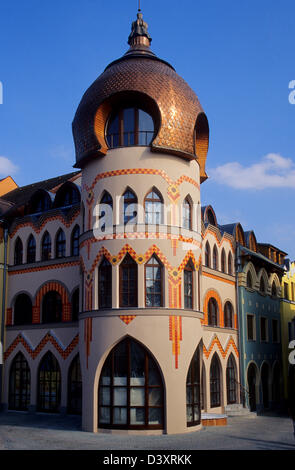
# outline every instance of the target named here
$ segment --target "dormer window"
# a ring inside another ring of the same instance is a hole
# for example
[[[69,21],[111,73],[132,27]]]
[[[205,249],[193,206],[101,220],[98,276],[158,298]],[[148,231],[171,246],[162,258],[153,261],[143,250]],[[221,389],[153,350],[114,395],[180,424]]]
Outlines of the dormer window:
[[[135,108],[123,108],[112,114],[107,125],[106,138],[109,148],[132,146],[149,146],[154,136],[154,123],[152,117],[147,113],[141,109]]]

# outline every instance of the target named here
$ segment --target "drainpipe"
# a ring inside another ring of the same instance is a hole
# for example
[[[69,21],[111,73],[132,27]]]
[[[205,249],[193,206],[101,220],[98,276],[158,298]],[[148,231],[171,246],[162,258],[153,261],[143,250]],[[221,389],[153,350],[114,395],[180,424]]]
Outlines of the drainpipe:
[[[6,294],[7,260],[7,246],[8,234],[8,230],[4,225],[4,255],[3,274],[3,278],[2,301],[2,306],[1,329],[1,335],[0,339],[2,351],[2,357],[0,357],[0,410],[2,406],[2,389],[4,362],[4,343],[5,321],[5,308]],[[0,222],[4,223],[1,219]]]

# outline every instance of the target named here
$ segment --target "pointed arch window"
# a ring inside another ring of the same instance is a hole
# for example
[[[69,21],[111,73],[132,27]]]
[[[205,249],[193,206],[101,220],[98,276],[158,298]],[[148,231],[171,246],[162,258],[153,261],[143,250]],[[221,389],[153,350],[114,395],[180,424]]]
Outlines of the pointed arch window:
[[[259,289],[261,293],[265,293],[266,291],[265,282],[263,277],[261,274],[260,283],[260,289]]]
[[[23,263],[23,244],[20,238],[18,237],[15,243],[14,258],[14,263],[15,265],[19,265]]]
[[[237,402],[237,386],[236,367],[235,360],[232,353],[231,353],[227,363],[226,374],[227,397],[227,403],[229,404],[233,404]]]
[[[32,324],[32,302],[30,298],[27,294],[19,294],[16,299],[15,301],[14,310],[14,325],[19,325]]]
[[[50,259],[51,257],[51,238],[48,232],[46,231],[44,235],[42,240],[41,253],[42,261],[45,261]]]
[[[228,273],[229,275],[233,275],[233,260],[232,255],[233,254],[229,253],[228,258]]]
[[[182,207],[182,219],[183,217],[182,224],[183,228],[187,229],[188,230],[192,230],[192,208],[191,203],[188,197],[184,200]]]
[[[194,294],[193,296],[194,288],[194,268],[193,264],[191,260],[190,259],[184,269],[184,308],[187,309],[193,309],[194,301]]]
[[[218,270],[218,253],[216,245],[214,245],[213,252],[213,268],[214,270]]]
[[[226,258],[225,251],[226,250],[222,249],[221,256],[221,271],[224,273],[226,273]]]
[[[215,353],[212,359],[212,360],[210,368],[210,396],[211,408],[221,406],[221,394],[220,373],[221,375],[220,367],[220,363],[217,354]]]
[[[199,346],[195,353],[191,362],[187,376],[186,383],[186,389],[187,421],[187,426],[192,426],[200,424],[201,416],[200,381],[200,361]]]
[[[111,195],[106,191],[105,191],[100,201],[99,214],[99,227],[101,232],[105,232],[107,228],[108,230],[112,229],[113,225],[113,200]]]
[[[38,376],[38,411],[47,412],[59,412],[60,403],[61,395],[61,374],[59,366],[56,358],[51,352],[47,352],[42,360],[40,364]]]
[[[247,273],[247,287],[252,289],[253,287],[252,275],[251,274],[249,270]]]
[[[113,348],[104,365],[100,377],[98,393],[98,426],[102,428],[127,429],[162,429],[164,421],[164,390],[159,368],[149,352],[141,345],[130,338],[127,338]]]
[[[112,266],[110,262],[104,257],[99,267],[98,279],[99,285],[99,308],[101,309],[108,308],[112,308]]]
[[[163,224],[163,199],[159,192],[153,187],[152,191],[147,194],[145,198],[145,223],[151,225],[156,225]]]
[[[111,116],[107,125],[106,137],[109,148],[114,148],[122,146],[130,146],[139,145],[146,146],[150,144],[153,138],[154,132],[154,123],[152,117],[147,113],[141,109],[137,108],[130,108],[117,109]]]
[[[208,302],[208,325],[211,326],[216,326],[218,325],[219,313],[218,305],[216,299],[212,298],[210,298]]]
[[[137,224],[137,204],[138,202],[137,197],[133,191],[129,189],[127,189],[124,194],[123,196],[124,206],[124,225],[128,224],[131,220],[133,224]]]
[[[80,232],[80,228],[77,224],[72,231],[71,240],[71,256],[79,256],[79,242]]]
[[[146,307],[163,307],[163,267],[161,263],[154,254],[150,259],[145,265],[145,287]]]
[[[205,247],[205,265],[206,267],[210,267],[211,263],[211,253],[210,246],[207,240]]]
[[[35,263],[36,259],[36,243],[35,239],[33,235],[30,235],[27,246],[27,263]]]
[[[133,307],[137,307],[138,303],[138,299],[137,284],[138,274],[137,263],[133,259],[128,253],[120,265],[119,272],[120,281],[119,279],[120,291],[120,307],[124,307],[126,308]]]
[[[30,369],[28,363],[23,354],[20,351],[16,356],[13,361],[10,369],[9,380],[9,409],[19,411],[27,411],[29,407],[30,403],[30,398],[31,378]]]
[[[277,297],[277,290],[276,286],[275,281],[273,281],[272,286],[272,295],[273,297]]]
[[[224,326],[227,328],[233,328],[233,308],[231,303],[227,301],[224,307]]]
[[[44,295],[42,303],[42,323],[54,323],[62,321],[62,299],[59,293],[55,291],[50,291]]]
[[[58,232],[56,239],[56,258],[61,258],[65,257],[66,253],[66,240],[64,232],[61,228]]]
[[[69,369],[68,380],[68,413],[71,414],[82,415],[82,378],[81,371],[79,353],[73,360]]]

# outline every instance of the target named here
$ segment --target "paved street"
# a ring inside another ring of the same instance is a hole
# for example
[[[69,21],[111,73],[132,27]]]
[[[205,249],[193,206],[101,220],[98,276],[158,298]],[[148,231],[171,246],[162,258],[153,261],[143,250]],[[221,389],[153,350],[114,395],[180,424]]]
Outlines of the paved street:
[[[79,417],[69,416],[65,418],[57,415],[50,415],[42,414],[30,415],[12,412],[13,413],[0,413],[0,450],[127,450],[205,450],[209,449],[270,450],[295,450],[295,440],[293,436],[292,424],[290,418],[277,416],[241,417],[229,418],[227,427],[207,427],[198,432],[183,435],[139,436],[100,434],[85,433],[81,431],[81,421]]]

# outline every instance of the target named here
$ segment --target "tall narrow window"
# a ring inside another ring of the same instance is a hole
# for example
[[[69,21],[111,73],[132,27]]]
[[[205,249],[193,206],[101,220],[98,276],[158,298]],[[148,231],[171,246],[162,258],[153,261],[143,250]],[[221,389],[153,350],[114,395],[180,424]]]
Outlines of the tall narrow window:
[[[98,278],[99,286],[99,309],[108,308],[112,308],[112,266],[110,262],[104,257],[99,267],[99,274]]]
[[[147,350],[134,340],[127,338],[115,346],[109,355],[103,367],[100,378],[98,393],[98,426],[102,428],[137,429],[159,429],[163,428],[164,418],[164,390],[160,372],[156,363]]]
[[[137,281],[137,263],[133,260],[129,254],[127,254],[122,262],[121,262],[119,270],[120,274],[120,307],[137,307],[138,302]]]
[[[210,298],[208,304],[208,325],[211,326],[217,326],[218,324],[219,311],[218,306],[216,299],[212,298]]]
[[[68,413],[73,414],[82,415],[82,380],[80,364],[79,353],[74,359],[69,369],[68,382]]]
[[[77,224],[72,231],[71,240],[71,256],[78,256],[79,254],[79,242],[80,232],[80,228]]]
[[[192,230],[192,211],[191,204],[188,198],[188,196],[184,201],[182,207],[182,213],[183,223],[182,224],[183,228],[190,230]]]
[[[236,371],[236,367],[235,360],[232,353],[231,353],[227,363],[226,374],[227,397],[227,403],[229,404],[233,404],[237,402],[237,384]]]
[[[124,108],[117,111],[111,116],[107,125],[106,137],[109,147],[113,148],[121,146],[128,146],[141,145],[145,146],[149,145],[153,138],[154,132],[154,125],[152,117],[143,110],[136,108]]]
[[[14,263],[15,265],[19,265],[23,263],[23,245],[21,239],[18,237],[15,243],[14,258]]]
[[[145,223],[150,225],[154,225],[163,224],[163,200],[161,196],[156,189],[153,189],[145,198]]]
[[[232,305],[230,302],[226,302],[224,309],[224,326],[227,328],[233,328],[233,310]]]
[[[138,222],[136,221],[137,217],[137,198],[133,191],[129,189],[127,189],[124,194],[123,196],[124,204],[124,225],[128,224],[131,220],[134,225]]]
[[[210,246],[208,242],[207,242],[205,246],[205,265],[206,267],[210,267],[211,263],[211,255]]]
[[[58,363],[56,359],[51,352],[47,352],[42,360],[40,364],[39,370],[38,385],[38,411],[47,412],[59,412],[60,401],[61,395],[61,376],[60,369]]]
[[[66,240],[64,232],[60,229],[57,235],[56,240],[56,258],[60,258],[65,257],[66,253]]]
[[[79,315],[79,288],[77,288],[74,292],[72,296],[72,300],[71,304],[72,308],[72,321],[78,321]]]
[[[213,268],[214,270],[218,270],[218,253],[216,245],[214,245],[213,252]]]
[[[42,323],[53,323],[62,321],[62,301],[61,297],[59,293],[54,291],[50,291],[44,295],[42,303]]]
[[[107,228],[108,230],[112,229],[113,223],[113,200],[110,194],[106,191],[105,192],[102,198],[101,198],[99,210],[99,227],[101,231],[101,232],[105,232]]]
[[[211,408],[215,407],[219,407],[221,404],[221,397],[220,370],[220,365],[218,357],[216,353],[215,353],[212,359],[211,365],[210,368],[210,394]]]
[[[260,291],[261,293],[265,293],[265,282],[263,277],[261,274],[260,283]]]
[[[41,256],[43,261],[49,260],[51,257],[51,238],[48,232],[46,231],[43,237],[42,241],[42,245],[41,250],[42,254]]]
[[[20,325],[31,324],[32,322],[32,302],[29,296],[25,294],[19,294],[16,299],[14,307],[14,325]]]
[[[250,272],[249,270],[247,273],[247,287],[251,289],[253,288],[252,277],[251,273]]]
[[[201,415],[200,394],[200,364],[199,347],[198,347],[191,362],[186,381],[186,388],[187,420],[187,426],[191,426],[195,425],[200,424]]]
[[[233,260],[232,255],[233,254],[229,253],[228,258],[228,273],[229,275],[233,275]]]
[[[194,268],[191,259],[187,264],[184,269],[184,308],[189,309],[193,309],[194,298],[193,293],[193,281],[194,273],[193,275]]]
[[[27,246],[27,263],[34,263],[36,260],[36,243],[35,239],[33,235],[30,235]]]
[[[146,307],[159,307],[163,306],[163,279],[162,265],[154,254],[150,259],[145,266],[145,283]]]
[[[31,384],[30,369],[28,363],[23,354],[19,352],[14,359],[11,366],[9,378],[9,409],[12,410],[23,411],[27,411],[29,407],[30,403],[30,390]]]
[[[226,257],[224,249],[222,249],[221,258],[221,271],[224,273],[226,273]]]

